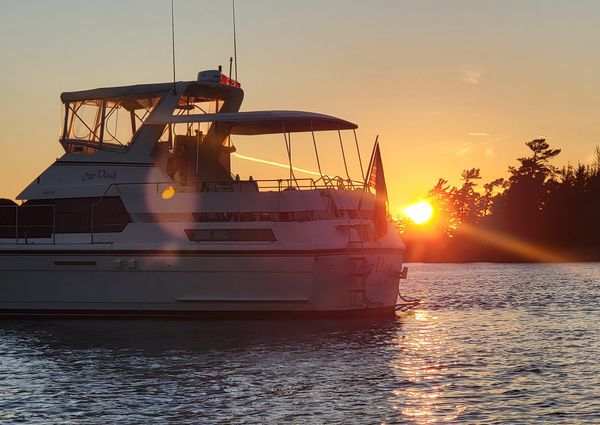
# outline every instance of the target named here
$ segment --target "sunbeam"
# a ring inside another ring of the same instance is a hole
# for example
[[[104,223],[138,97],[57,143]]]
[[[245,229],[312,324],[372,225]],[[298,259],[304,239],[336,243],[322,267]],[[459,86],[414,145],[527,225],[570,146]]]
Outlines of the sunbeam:
[[[510,252],[518,254],[530,260],[545,262],[567,262],[573,260],[552,251],[514,237],[487,229],[484,229],[464,223],[459,227],[459,232],[472,238],[487,244],[504,250]]]
[[[286,164],[278,162],[266,160],[254,157],[243,155],[238,153],[234,153],[231,155],[238,158],[255,162],[261,163],[278,167],[288,169],[290,168],[289,164]],[[295,166],[291,166],[293,170],[316,176],[321,176],[320,173]]]

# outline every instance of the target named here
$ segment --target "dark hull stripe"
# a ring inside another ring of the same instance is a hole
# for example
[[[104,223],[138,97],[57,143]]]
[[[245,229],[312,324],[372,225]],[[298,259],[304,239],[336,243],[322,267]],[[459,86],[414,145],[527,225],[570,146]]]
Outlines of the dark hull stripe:
[[[52,317],[57,318],[109,318],[113,319],[132,318],[163,318],[182,319],[187,318],[210,319],[267,319],[290,318],[349,318],[380,317],[384,316],[393,317],[395,313],[394,306],[389,307],[349,310],[311,311],[306,310],[300,311],[204,311],[158,310],[66,310],[38,309],[34,310],[22,309],[0,309],[0,319],[22,318],[37,319]]]
[[[55,261],[54,264],[56,266],[94,266],[96,265],[96,261]]]
[[[81,250],[77,251],[69,250],[26,250],[28,251],[6,250],[0,251],[0,256],[172,256],[185,257],[208,256],[230,256],[259,257],[268,256],[272,257],[281,256],[313,256],[328,255],[351,254],[391,254],[402,255],[406,251],[402,249],[342,249],[316,250],[262,250],[258,251],[238,250],[225,250],[221,251],[211,250],[197,250],[193,251],[183,250],[116,250],[112,251],[104,250]]]

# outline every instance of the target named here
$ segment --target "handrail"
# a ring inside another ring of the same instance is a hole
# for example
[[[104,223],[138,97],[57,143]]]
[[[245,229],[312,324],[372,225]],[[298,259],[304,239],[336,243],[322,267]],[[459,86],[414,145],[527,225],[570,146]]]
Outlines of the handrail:
[[[40,204],[30,205],[25,204],[21,205],[0,205],[0,209],[4,209],[15,208],[15,225],[4,225],[0,224],[0,229],[6,228],[8,229],[15,228],[15,244],[20,244],[20,230],[27,229],[44,229],[50,227],[52,228],[51,233],[52,244],[56,245],[56,206],[52,204]],[[20,224],[19,217],[19,211],[25,208],[52,208],[52,224]],[[28,236],[25,234],[23,239],[25,239],[25,244],[27,244]],[[49,239],[45,237],[34,237],[34,239]]]
[[[94,241],[94,208],[98,207],[108,195],[111,189],[123,186],[144,186],[155,185],[158,194],[160,185],[176,186],[180,190],[188,188],[197,188],[193,192],[202,193],[203,189],[212,184],[231,185],[241,182],[255,182],[259,188],[266,189],[277,189],[279,192],[292,189],[297,190],[307,187],[311,190],[320,189],[347,190],[354,190],[358,189],[365,190],[364,182],[354,181],[350,179],[344,179],[339,176],[331,177],[327,175],[322,175],[319,179],[307,178],[269,179],[244,180],[240,181],[233,180],[221,181],[193,181],[181,182],[165,181],[143,182],[132,182],[112,183],[108,185],[103,193],[97,201],[90,205],[90,240],[93,245]],[[354,209],[360,219],[360,215],[355,205]],[[298,182],[307,182],[308,186],[302,185]],[[261,183],[273,183],[273,185],[261,185]],[[318,183],[322,181],[322,186]]]

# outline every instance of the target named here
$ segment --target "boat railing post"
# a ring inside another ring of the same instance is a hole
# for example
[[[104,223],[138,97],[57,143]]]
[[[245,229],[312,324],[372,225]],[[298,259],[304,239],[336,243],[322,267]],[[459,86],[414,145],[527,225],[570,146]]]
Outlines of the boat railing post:
[[[53,241],[52,242],[54,246],[56,243],[56,206],[54,205],[52,205],[53,216],[52,233],[53,236],[52,237]]]
[[[94,204],[90,205],[90,238],[91,244],[94,244],[94,213]]]
[[[320,161],[319,157],[318,152],[315,135],[314,133],[313,124],[311,120],[310,122],[310,126],[313,144],[317,163],[318,168],[320,176],[323,177]]]
[[[18,221],[19,211],[19,206],[17,205],[15,205],[15,242],[18,246],[19,242],[19,240],[18,236],[19,234],[18,229],[19,219]]]
[[[351,179],[349,175],[347,163],[345,153],[341,131],[339,127],[339,125],[337,129],[340,144],[343,161],[346,175],[349,181]]]
[[[361,177],[364,181],[366,177],[364,171],[361,154],[360,150],[359,143],[356,131],[356,129],[353,129],[353,131],[358,158],[361,171]]]
[[[286,131],[285,125],[282,120],[281,125],[283,134],[287,152],[289,164],[289,181],[288,188],[293,186],[291,185],[292,180],[299,190],[300,188],[293,170],[292,151],[291,133]]]

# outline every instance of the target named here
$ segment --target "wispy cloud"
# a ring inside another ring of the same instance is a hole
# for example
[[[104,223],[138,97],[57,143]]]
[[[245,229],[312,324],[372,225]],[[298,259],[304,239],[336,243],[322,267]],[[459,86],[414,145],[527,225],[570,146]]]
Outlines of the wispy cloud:
[[[487,157],[491,157],[490,158],[495,156],[495,148],[492,146],[487,146],[489,147],[485,148],[484,153]]]
[[[492,158],[496,156],[496,148],[489,140],[485,139],[484,140],[478,141],[466,142],[453,145],[451,144],[444,146],[439,150],[440,154],[459,158],[463,158],[473,156],[479,157],[484,156],[488,158]]]
[[[471,69],[467,70],[463,70],[462,73],[462,81],[469,84],[473,84],[476,85],[480,83],[481,78],[483,74],[483,70],[476,70]]]
[[[490,135],[489,133],[483,132],[469,132],[468,134],[469,136],[478,137],[489,137]]]
[[[453,152],[455,156],[459,157],[463,157],[469,154],[473,147],[471,143],[464,143],[466,144],[459,145],[453,148]]]

